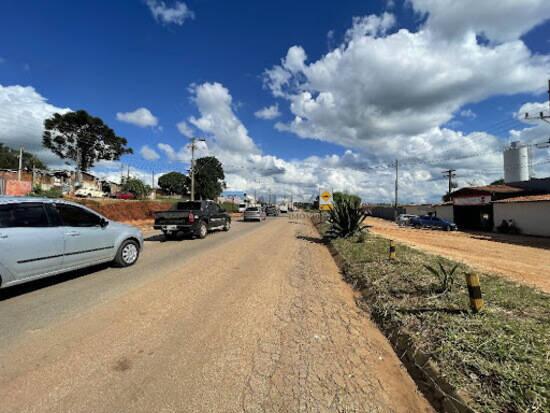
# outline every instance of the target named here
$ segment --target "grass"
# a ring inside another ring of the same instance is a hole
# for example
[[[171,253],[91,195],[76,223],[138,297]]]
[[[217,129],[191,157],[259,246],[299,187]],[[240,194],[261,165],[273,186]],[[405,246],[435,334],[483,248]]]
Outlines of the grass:
[[[440,282],[424,265],[436,267],[441,263],[451,268],[456,262],[433,255],[427,254],[402,245],[397,245],[397,260],[389,262],[388,257],[389,240],[369,234],[363,243],[353,239],[338,239],[330,241],[345,261],[345,275],[348,281],[361,290],[373,316],[385,332],[397,331],[405,332],[411,336],[415,347],[429,356],[451,385],[465,395],[473,409],[482,412],[550,412],[550,296],[532,288],[515,284],[491,274],[479,273],[485,308],[480,314],[474,314],[469,311],[469,302],[464,273],[471,270],[466,264],[458,263],[454,288],[446,294],[437,294]]]

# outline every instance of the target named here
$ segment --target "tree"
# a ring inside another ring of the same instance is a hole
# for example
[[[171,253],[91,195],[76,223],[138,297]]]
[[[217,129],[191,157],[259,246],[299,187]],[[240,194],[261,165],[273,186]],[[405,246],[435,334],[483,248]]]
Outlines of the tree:
[[[132,149],[127,146],[127,140],[119,136],[98,117],[93,117],[83,110],[75,112],[69,112],[63,115],[56,113],[44,122],[45,130],[43,134],[43,145],[63,159],[69,159],[79,163],[80,170],[87,171],[99,160],[118,160],[122,155],[134,153]]]
[[[334,203],[336,203],[342,200],[346,199],[352,202],[352,203],[356,203],[360,204],[361,203],[361,199],[359,196],[352,194],[340,192],[334,192],[333,197]]]
[[[190,183],[190,178],[182,173],[176,172],[171,172],[161,176],[158,181],[158,184],[160,188],[169,193],[172,194],[184,195],[189,193]]]
[[[137,199],[142,199],[148,196],[151,191],[150,186],[144,184],[140,179],[135,178],[131,178],[126,181],[122,187],[122,192],[129,192],[133,194]]]
[[[216,157],[211,156],[197,159],[195,163],[195,199],[216,199],[222,192],[226,186],[224,181],[225,177],[222,165]]]
[[[0,143],[0,168],[5,169],[18,169],[19,165],[19,150],[12,149]],[[23,169],[32,169],[33,167],[39,169],[47,169],[46,165],[38,158],[30,153],[23,150]]]
[[[499,179],[490,183],[490,185],[502,185],[506,182],[503,181],[505,180],[501,178],[502,179]]]

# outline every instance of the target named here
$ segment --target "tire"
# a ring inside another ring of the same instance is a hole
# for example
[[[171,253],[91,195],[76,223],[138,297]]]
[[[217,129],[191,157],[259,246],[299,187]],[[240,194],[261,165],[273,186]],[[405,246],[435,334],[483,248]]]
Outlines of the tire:
[[[223,231],[225,231],[226,232],[230,230],[231,226],[231,222],[228,218],[225,222],[223,229]]]
[[[206,223],[203,221],[200,222],[199,228],[197,232],[197,236],[199,239],[203,239],[207,236],[208,230]]]
[[[174,233],[164,232],[164,236],[166,240],[176,240],[177,238],[177,233]]]
[[[136,241],[132,240],[126,240],[120,246],[114,261],[115,265],[119,267],[128,267],[134,265],[137,261],[139,257],[140,251],[139,245]]]

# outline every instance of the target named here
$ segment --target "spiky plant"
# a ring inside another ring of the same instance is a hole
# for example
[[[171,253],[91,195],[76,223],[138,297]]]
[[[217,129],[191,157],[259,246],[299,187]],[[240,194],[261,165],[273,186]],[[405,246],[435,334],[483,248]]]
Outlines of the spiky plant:
[[[454,281],[455,273],[459,265],[458,263],[451,268],[447,268],[441,263],[443,262],[438,262],[439,269],[437,269],[429,265],[424,264],[425,268],[438,278],[440,285],[437,292],[441,294],[446,294],[447,292],[451,292]]]
[[[329,220],[331,226],[327,234],[332,237],[346,238],[354,235],[366,228],[363,222],[367,216],[367,214],[361,206],[360,201],[353,199],[337,199],[334,203],[333,209],[330,211]]]

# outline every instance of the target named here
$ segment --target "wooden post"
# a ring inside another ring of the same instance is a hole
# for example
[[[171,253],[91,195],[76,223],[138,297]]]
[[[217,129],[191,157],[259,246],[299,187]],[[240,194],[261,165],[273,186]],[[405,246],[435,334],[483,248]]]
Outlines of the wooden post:
[[[470,306],[473,312],[477,313],[484,307],[484,303],[481,292],[480,285],[479,276],[475,273],[466,273],[466,280],[470,301]]]
[[[396,256],[396,248],[395,244],[393,240],[390,240],[389,243],[389,259],[391,260],[395,260]]]

